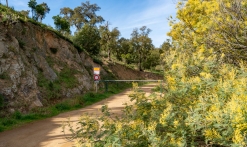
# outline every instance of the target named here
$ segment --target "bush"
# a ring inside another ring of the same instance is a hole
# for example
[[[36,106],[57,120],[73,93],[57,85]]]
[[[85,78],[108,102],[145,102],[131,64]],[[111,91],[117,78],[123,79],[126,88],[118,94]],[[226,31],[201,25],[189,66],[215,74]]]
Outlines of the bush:
[[[103,62],[101,61],[102,60],[96,57],[91,57],[93,58],[93,62],[102,66],[103,64]]]
[[[24,49],[25,44],[22,40],[18,40],[20,48]]]
[[[7,127],[12,125],[17,123],[16,122],[14,119],[10,118],[4,118],[2,121],[2,125]]]
[[[20,120],[22,117],[22,115],[20,111],[15,111],[13,114],[13,118],[18,119],[16,120]]]
[[[66,101],[55,105],[55,108],[60,111],[70,110],[71,108],[71,107]]]
[[[246,146],[247,117],[247,95],[246,91],[247,87],[247,68],[245,63],[239,63],[239,67],[222,62],[224,55],[219,59],[213,54],[213,50],[205,50],[202,48],[192,54],[183,52],[178,50],[172,51],[164,57],[166,62],[165,76],[166,84],[164,88],[166,91],[164,98],[154,94],[148,97],[145,96],[145,93],[138,91],[137,85],[134,85],[133,92],[130,96],[135,101],[135,105],[127,105],[123,111],[122,117],[114,119],[107,107],[103,106],[101,110],[103,114],[99,119],[94,119],[87,116],[83,116],[84,119],[79,122],[84,124],[84,126],[75,131],[74,135],[78,137],[80,145],[84,145],[90,143],[94,146],[106,145],[129,146],[207,146]],[[86,134],[84,133],[89,126],[92,131]],[[102,127],[98,127],[98,122],[103,123]],[[199,73],[193,69],[200,69]]]
[[[9,78],[9,77],[5,71],[4,73],[0,74],[0,79],[4,79],[2,80],[7,79]]]

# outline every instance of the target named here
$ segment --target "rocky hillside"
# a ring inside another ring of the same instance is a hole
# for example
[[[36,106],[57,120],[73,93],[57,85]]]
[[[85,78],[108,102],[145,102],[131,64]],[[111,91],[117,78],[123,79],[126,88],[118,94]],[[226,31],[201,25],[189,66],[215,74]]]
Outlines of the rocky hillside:
[[[2,100],[2,105],[7,105],[10,111],[15,111],[14,108],[17,108],[23,112],[27,111],[31,108],[44,105],[53,99],[68,97],[72,97],[78,94],[82,94],[91,89],[93,84],[92,77],[92,68],[95,66],[91,58],[83,52],[79,53],[75,47],[71,43],[60,38],[53,32],[30,23],[18,22],[7,28],[3,23],[0,23],[0,97]]]
[[[77,95],[85,93],[93,88],[93,67],[98,66],[86,53],[78,51],[73,44],[59,37],[56,33],[29,22],[22,22],[18,21],[8,26],[0,21],[0,100],[0,109],[5,107],[8,112],[13,112],[17,110],[23,112],[28,112],[31,108],[43,106],[63,98],[72,98]],[[162,79],[162,76],[150,76],[151,74],[138,72],[118,64],[111,64],[101,67],[101,71],[102,79],[110,77],[104,69],[112,73],[117,79]]]

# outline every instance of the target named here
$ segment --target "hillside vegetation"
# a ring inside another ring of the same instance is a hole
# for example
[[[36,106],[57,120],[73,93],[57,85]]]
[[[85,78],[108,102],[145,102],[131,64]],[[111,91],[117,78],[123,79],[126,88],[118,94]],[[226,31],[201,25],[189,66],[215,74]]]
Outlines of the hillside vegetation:
[[[73,138],[77,138],[78,144],[82,146],[161,146],[175,147],[182,146],[229,146],[242,147],[247,146],[247,95],[246,91],[247,73],[246,59],[247,39],[247,2],[243,0],[190,0],[186,1],[179,1],[177,7],[177,17],[170,19],[171,30],[168,34],[173,41],[165,41],[160,50],[153,50],[152,42],[148,36],[151,30],[145,26],[133,30],[130,39],[120,38],[117,28],[110,30],[108,23],[98,28],[95,24],[103,21],[101,17],[96,15],[95,10],[91,18],[84,18],[87,22],[71,23],[78,28],[76,36],[71,36],[61,31],[65,35],[70,36],[76,45],[84,49],[99,49],[99,52],[86,51],[101,64],[97,57],[104,55],[109,60],[120,60],[126,64],[135,65],[139,70],[148,69],[153,69],[158,66],[163,67],[165,84],[162,88],[166,90],[163,95],[152,95],[146,98],[145,93],[138,90],[138,85],[134,83],[134,89],[130,97],[135,101],[135,105],[127,105],[121,118],[113,118],[106,105],[101,108],[103,115],[96,120],[84,115],[79,123],[80,127],[75,130],[71,129]],[[54,90],[61,82],[65,89],[75,86],[65,80],[61,80],[71,71],[73,75],[69,81],[86,74],[79,74],[89,70],[64,70],[64,57],[71,58],[70,62],[67,62],[70,67],[82,68],[72,61],[79,59],[82,65],[89,66],[88,62],[84,62],[87,56],[84,52],[78,53],[75,48],[56,46],[56,43],[52,43],[37,35],[33,38],[41,42],[29,46],[18,37],[21,33],[16,38],[3,33],[7,39],[0,41],[0,43],[8,54],[0,53],[1,57],[10,57],[11,61],[1,59],[1,63],[12,63],[12,65],[22,65],[18,69],[26,68],[25,64],[34,63],[35,66],[27,66],[27,68],[37,68],[36,73],[24,74],[25,81],[33,75],[39,75],[40,71],[49,73],[54,76],[47,76],[50,80],[61,79],[58,83],[43,83]],[[32,92],[29,87],[36,86],[30,85],[18,86],[18,82],[22,81],[21,72],[12,74],[16,76],[8,76],[11,70],[6,73],[2,72],[1,79],[9,89],[3,91],[10,91],[14,94],[19,92],[16,87],[22,91]],[[68,13],[79,14],[78,9],[63,8],[60,17],[69,22],[74,22],[74,17],[66,17]],[[19,57],[35,57],[33,62],[26,58],[22,64],[14,53],[16,48],[19,53],[29,52]],[[93,43],[86,39],[88,32],[93,32],[97,42]],[[60,55],[65,55],[58,65],[48,58],[56,59]],[[17,24],[12,30],[5,28],[6,32],[21,32]],[[14,87],[5,81],[11,79],[19,79]],[[101,8],[86,1],[80,8],[86,5],[94,7],[97,11]],[[39,64],[43,57],[49,60],[45,65]],[[12,45],[17,47],[12,48],[5,43],[11,40],[14,40]],[[79,78],[76,86],[83,85],[85,81]],[[43,52],[31,48],[44,46]],[[70,127],[70,121],[63,127]],[[47,65],[54,68],[43,68]],[[70,51],[76,53],[70,56]],[[53,32],[45,35],[52,36]],[[52,51],[58,48],[57,53]],[[152,66],[152,62],[158,63]],[[32,30],[33,26],[28,28]],[[27,46],[26,50],[22,49]],[[101,121],[103,125],[99,125]]]
[[[247,95],[246,91],[247,87],[246,45],[247,39],[246,33],[247,15],[247,2],[243,0],[211,0],[207,1],[195,0],[189,0],[187,1],[178,3],[177,19],[171,20],[172,30],[168,33],[172,38],[172,47],[164,52],[162,57],[164,60],[164,75],[166,83],[164,96],[154,94],[149,97],[145,97],[144,93],[138,91],[137,84],[130,97],[137,102],[133,105],[125,107],[124,114],[121,118],[112,118],[111,114],[106,106],[102,107],[103,116],[96,120],[86,116],[78,123],[83,125],[73,133],[79,139],[78,144],[88,146],[137,146],[141,147],[146,146],[174,147],[193,146],[228,146],[243,147],[247,145]],[[98,122],[105,124],[99,127]]]
[[[37,21],[37,20],[29,17],[6,6],[0,5],[0,93],[0,131],[8,129],[19,123],[28,122],[33,120],[47,117],[55,115],[61,112],[80,108],[92,103],[100,100],[127,87],[130,84],[121,84],[118,88],[116,85],[110,84],[108,89],[109,93],[104,93],[103,82],[100,83],[100,94],[94,94],[93,67],[101,67],[101,80],[110,79],[135,79],[137,74],[139,79],[144,79],[152,77],[156,78],[163,77],[149,73],[145,73],[131,69],[119,64],[114,64],[106,59],[89,53],[71,40],[70,37],[63,33]],[[119,76],[117,75],[124,71],[125,75]],[[108,66],[112,64],[113,66]]]

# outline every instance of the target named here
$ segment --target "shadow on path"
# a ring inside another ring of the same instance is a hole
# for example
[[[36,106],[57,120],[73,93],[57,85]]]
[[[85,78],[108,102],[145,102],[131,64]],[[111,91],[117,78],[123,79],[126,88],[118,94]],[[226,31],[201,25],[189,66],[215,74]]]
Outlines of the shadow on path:
[[[93,116],[101,114],[100,109],[103,105],[108,105],[110,111],[116,115],[121,115],[122,111],[125,106],[124,103],[133,104],[128,98],[131,88],[123,92],[112,96],[106,99],[81,109],[68,112],[60,114],[54,117],[34,122],[25,125],[18,128],[0,133],[0,147],[68,147],[74,144],[65,139],[66,136],[63,135],[61,126],[64,121],[67,121],[68,117],[73,122],[78,121],[79,117],[83,114],[87,113]],[[140,89],[147,93],[150,93],[152,88],[156,86],[155,84],[149,84],[141,87]]]

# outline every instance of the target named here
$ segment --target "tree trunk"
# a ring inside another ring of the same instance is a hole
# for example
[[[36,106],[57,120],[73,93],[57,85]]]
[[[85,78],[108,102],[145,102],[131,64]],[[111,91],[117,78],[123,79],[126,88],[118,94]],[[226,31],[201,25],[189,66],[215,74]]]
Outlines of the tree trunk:
[[[142,58],[141,53],[139,53],[140,57],[139,55],[139,64],[138,62],[139,71],[143,71],[141,64],[142,64]]]
[[[109,49],[108,52],[108,60],[111,61],[111,53]]]
[[[8,8],[8,0],[6,0],[6,5]]]

